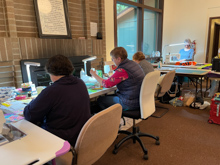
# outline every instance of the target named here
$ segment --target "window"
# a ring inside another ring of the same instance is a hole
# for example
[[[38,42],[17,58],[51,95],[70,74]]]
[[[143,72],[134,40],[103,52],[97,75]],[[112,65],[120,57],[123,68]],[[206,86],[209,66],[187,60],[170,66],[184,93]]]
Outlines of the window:
[[[146,55],[151,55],[153,51],[157,50],[157,44],[156,46],[157,36],[157,14],[154,12],[149,11],[145,10],[144,13],[144,20],[143,37],[143,53]]]
[[[117,31],[115,38],[115,46],[122,46],[127,50],[129,59],[132,59],[133,54],[138,51],[142,51],[146,55],[151,55],[153,51],[160,51],[161,53],[162,47],[162,19],[163,15],[162,14],[163,4],[164,0],[142,0],[144,1],[136,0],[127,0],[125,3],[125,0],[115,0],[116,7],[115,18],[115,28]]]
[[[144,5],[145,5],[155,8],[159,8],[159,0],[144,0]]]
[[[133,54],[136,52],[137,48],[137,13],[136,8],[131,7],[119,4],[117,4],[117,35],[118,37],[117,42],[118,44],[116,45],[123,47],[127,50],[129,59],[132,59]]]

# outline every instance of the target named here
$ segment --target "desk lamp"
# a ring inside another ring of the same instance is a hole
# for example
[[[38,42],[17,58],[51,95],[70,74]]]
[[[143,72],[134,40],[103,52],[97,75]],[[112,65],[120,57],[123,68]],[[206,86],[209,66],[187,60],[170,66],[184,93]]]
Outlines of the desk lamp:
[[[26,65],[26,69],[28,78],[28,82],[31,84],[32,84],[31,79],[30,70],[30,66],[40,66],[40,63],[34,62],[24,62],[24,65]]]
[[[162,56],[165,57],[165,53],[164,55],[165,51],[165,48],[169,46],[171,46],[172,48],[172,46],[185,45],[185,43],[178,43],[174,44],[169,44],[165,45],[162,51]],[[163,59],[163,61],[164,61],[164,60]]]
[[[97,58],[96,56],[93,56],[82,60],[83,63],[84,61],[84,68],[86,76],[87,76],[87,72],[86,65],[87,61],[91,61]]]

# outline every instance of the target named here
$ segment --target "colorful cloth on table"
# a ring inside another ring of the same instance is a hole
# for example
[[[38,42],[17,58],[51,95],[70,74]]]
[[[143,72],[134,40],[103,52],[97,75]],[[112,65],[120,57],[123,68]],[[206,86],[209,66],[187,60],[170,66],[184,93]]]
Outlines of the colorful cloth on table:
[[[23,119],[25,118],[19,115],[11,114],[4,114],[5,120],[6,118],[6,123],[9,123],[18,121]]]

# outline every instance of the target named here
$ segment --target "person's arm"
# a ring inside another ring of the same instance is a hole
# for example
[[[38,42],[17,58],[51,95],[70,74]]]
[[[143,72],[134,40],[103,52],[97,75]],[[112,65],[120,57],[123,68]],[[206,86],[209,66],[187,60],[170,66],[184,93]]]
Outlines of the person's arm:
[[[124,69],[118,68],[120,69],[117,69],[113,75],[109,78],[107,80],[103,80],[102,83],[103,86],[107,88],[113,87],[114,86],[127,79],[128,79],[128,74]]]
[[[97,71],[91,70],[90,69],[90,73],[101,85],[102,83],[102,82],[104,79],[97,75],[96,72]]]
[[[34,123],[40,122],[44,120],[44,118],[50,110],[51,109],[50,104],[51,103],[50,98],[55,96],[48,91],[49,90],[44,89],[40,94],[25,107],[24,110],[23,114],[26,120],[27,120]]]
[[[108,80],[103,79],[97,75],[95,71],[91,70],[90,72],[93,77],[106,88],[109,88],[114,86],[127,79],[128,77],[128,76],[127,72],[123,69],[119,68],[121,69],[117,69],[113,75],[107,79]]]

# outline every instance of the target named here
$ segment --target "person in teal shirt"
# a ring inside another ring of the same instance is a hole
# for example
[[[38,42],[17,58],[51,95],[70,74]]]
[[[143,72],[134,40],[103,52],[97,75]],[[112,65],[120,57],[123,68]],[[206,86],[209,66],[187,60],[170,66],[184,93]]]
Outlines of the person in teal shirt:
[[[193,59],[194,51],[195,50],[191,48],[191,46],[192,44],[190,39],[186,39],[184,42],[185,44],[185,48],[180,50],[179,52],[180,56],[179,60],[182,61],[192,61]]]
[[[179,51],[180,57],[178,60],[182,62],[185,61],[193,61],[194,51],[195,50],[191,48],[192,44],[190,39],[185,39],[184,43],[185,47],[186,48],[182,49]],[[177,79],[179,83],[180,84],[182,85],[184,81],[184,77],[181,76],[177,76]]]

